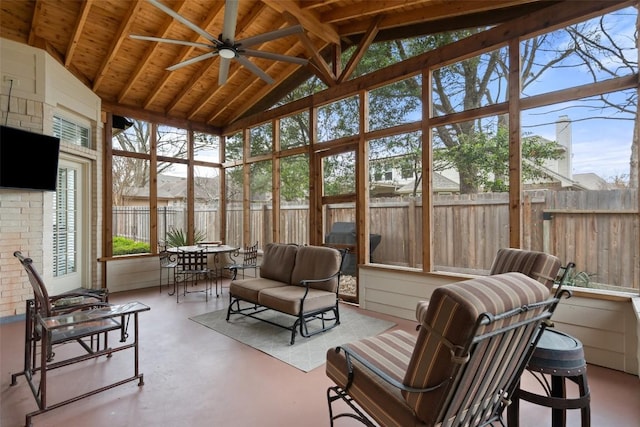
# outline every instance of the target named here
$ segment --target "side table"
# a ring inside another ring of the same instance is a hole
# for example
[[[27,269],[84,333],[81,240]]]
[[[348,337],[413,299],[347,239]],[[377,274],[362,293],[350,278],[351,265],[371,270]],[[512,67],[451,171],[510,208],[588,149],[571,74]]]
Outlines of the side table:
[[[590,427],[590,394],[588,386],[586,371],[586,363],[582,343],[574,337],[551,328],[547,328],[543,333],[526,368],[538,381],[543,387],[545,395],[540,395],[521,389],[519,384],[514,393],[511,404],[507,407],[507,419],[509,427],[517,427],[519,423],[519,399],[539,405],[552,408],[552,427],[566,426],[566,409],[581,409],[581,427]],[[566,390],[566,382],[567,378],[578,385],[578,397],[572,398],[567,397]]]

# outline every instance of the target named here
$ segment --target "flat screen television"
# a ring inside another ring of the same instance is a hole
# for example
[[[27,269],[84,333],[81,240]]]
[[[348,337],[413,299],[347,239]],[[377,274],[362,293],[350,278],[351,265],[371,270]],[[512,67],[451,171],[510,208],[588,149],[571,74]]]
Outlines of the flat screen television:
[[[56,191],[60,142],[59,138],[0,125],[0,188],[7,188],[52,191]]]

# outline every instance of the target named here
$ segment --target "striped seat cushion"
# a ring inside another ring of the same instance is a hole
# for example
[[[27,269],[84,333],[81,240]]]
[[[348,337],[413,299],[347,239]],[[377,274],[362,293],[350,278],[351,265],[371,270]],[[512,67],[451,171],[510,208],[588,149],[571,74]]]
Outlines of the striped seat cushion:
[[[550,289],[552,288],[558,274],[561,264],[560,260],[555,256],[542,252],[532,251],[510,248],[499,249],[491,267],[490,274],[492,275],[510,272],[519,272],[539,281]]]
[[[371,417],[383,426],[414,426],[416,421],[413,411],[408,405],[398,389],[381,380],[369,371],[363,369],[358,361],[351,359],[353,364],[354,376],[353,382],[348,391],[350,396],[354,398],[367,412]],[[379,369],[397,381],[402,382],[415,346],[416,336],[401,330],[397,330],[344,345],[351,351],[360,355],[368,360]],[[338,386],[345,388],[347,384],[347,369],[345,353],[342,351],[336,352],[334,348],[327,351],[326,373]]]

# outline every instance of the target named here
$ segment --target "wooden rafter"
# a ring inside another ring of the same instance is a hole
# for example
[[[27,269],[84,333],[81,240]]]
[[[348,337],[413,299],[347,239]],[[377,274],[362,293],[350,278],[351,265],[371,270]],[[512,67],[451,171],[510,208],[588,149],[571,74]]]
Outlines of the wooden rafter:
[[[83,32],[89,12],[94,0],[85,0],[80,7],[80,13],[76,21],[73,32],[72,31],[71,39],[67,47],[64,62],[65,67],[68,67],[70,65],[74,55],[75,50],[78,44],[78,42]]]
[[[43,5],[43,0],[36,0],[32,18],[31,21],[31,25],[28,37],[28,45],[35,46],[37,37],[35,31],[38,27],[40,19],[42,15]]]
[[[299,7],[297,2],[289,0],[261,0],[266,4],[280,14],[288,13],[294,16],[300,24],[304,27],[306,31],[313,34],[328,43],[336,44],[340,44],[340,36],[333,26],[323,23],[320,19],[318,15],[311,11],[302,9]]]
[[[102,61],[94,80],[92,90],[95,91],[100,87],[107,73],[112,62],[116,57],[120,49],[119,49],[124,40],[128,35],[129,29],[132,24],[132,17],[136,11],[142,7],[141,3],[136,2],[132,2],[125,16],[122,20],[113,42],[109,49],[107,54]]]
[[[378,26],[383,17],[382,15],[378,15],[372,22],[366,33],[348,62],[338,79],[338,84],[347,79],[348,79],[355,70],[358,64],[375,38],[378,31]]]

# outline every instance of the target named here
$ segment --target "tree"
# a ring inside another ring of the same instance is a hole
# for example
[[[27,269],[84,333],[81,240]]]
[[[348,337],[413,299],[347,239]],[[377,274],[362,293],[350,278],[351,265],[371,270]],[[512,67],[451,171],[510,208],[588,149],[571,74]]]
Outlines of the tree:
[[[581,24],[568,27],[566,31],[573,43],[576,56],[581,59],[581,64],[592,78],[594,82],[600,81],[603,74],[610,78],[628,74],[632,75],[638,73],[638,35],[636,30],[632,41],[626,37],[616,37],[615,25],[619,20],[620,15],[634,12],[636,19],[636,29],[640,26],[640,16],[637,12],[637,4],[616,14],[605,15],[587,24]],[[637,92],[635,90],[633,95],[627,99],[627,103],[623,104],[610,102],[606,95],[599,96],[601,101],[615,112],[626,115],[636,122],[631,143],[631,152],[629,165],[628,184],[629,188],[638,188],[640,169],[639,165],[640,147],[640,136],[638,130]],[[621,178],[619,174],[612,179],[616,186],[621,186]]]

